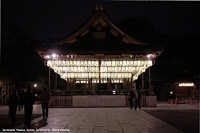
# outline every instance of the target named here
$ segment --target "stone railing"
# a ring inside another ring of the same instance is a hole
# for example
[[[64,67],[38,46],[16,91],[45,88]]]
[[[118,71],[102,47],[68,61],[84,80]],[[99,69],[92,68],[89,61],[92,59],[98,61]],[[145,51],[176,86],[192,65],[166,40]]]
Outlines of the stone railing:
[[[130,105],[128,100],[127,96],[121,95],[86,95],[82,96],[51,96],[51,99],[49,103],[49,107],[125,107]],[[157,106],[157,97],[155,96],[142,96],[140,102],[142,107],[153,107]]]
[[[157,96],[141,96],[140,103],[141,106],[144,107],[156,107],[157,105]],[[128,95],[126,98],[126,106],[130,106],[130,104],[128,100]]]
[[[51,96],[50,102],[49,103],[49,107],[72,107],[72,96]]]

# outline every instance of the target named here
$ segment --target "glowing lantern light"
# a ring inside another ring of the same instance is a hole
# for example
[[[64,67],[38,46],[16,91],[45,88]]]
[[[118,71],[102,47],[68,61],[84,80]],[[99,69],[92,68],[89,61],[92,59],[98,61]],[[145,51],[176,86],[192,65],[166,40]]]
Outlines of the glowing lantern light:
[[[179,83],[179,86],[182,87],[193,87],[194,85],[194,83]]]

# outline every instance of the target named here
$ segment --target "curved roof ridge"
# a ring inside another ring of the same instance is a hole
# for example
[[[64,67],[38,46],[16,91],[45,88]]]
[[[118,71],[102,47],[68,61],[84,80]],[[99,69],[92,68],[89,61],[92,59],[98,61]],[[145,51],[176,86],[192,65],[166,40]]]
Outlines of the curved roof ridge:
[[[76,32],[71,35],[68,36],[61,40],[51,43],[51,45],[60,45],[68,43],[72,43],[74,42],[71,40],[76,40],[76,37],[80,35],[81,34],[82,34],[87,31],[87,29],[99,19],[102,18],[106,23],[107,21],[107,24],[119,34],[124,40],[120,40],[126,43],[132,43],[138,45],[146,45],[147,43],[142,42],[135,39],[131,37],[119,29],[111,20],[105,13],[104,9],[98,5],[97,7],[96,5],[96,9],[89,19],[88,19],[84,25],[83,23],[83,27],[82,25]]]

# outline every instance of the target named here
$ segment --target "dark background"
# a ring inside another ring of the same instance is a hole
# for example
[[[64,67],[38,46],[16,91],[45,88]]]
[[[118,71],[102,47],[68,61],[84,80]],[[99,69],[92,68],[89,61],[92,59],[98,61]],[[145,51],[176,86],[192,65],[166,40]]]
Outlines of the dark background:
[[[46,66],[44,66],[42,58],[36,53],[33,45],[46,45],[56,39],[66,36],[77,29],[81,25],[87,21],[91,15],[96,5],[102,4],[111,20],[123,31],[133,37],[144,42],[155,43],[166,46],[163,52],[156,60],[156,64],[151,68],[152,84],[156,93],[160,93],[161,88],[170,89],[172,83],[180,81],[189,81],[195,82],[198,86],[200,71],[200,57],[199,53],[200,35],[200,2],[135,2],[103,1],[85,0],[87,1],[55,0],[2,0],[2,42],[0,80],[3,82],[18,84],[20,82],[26,82],[30,81],[42,84],[40,87],[48,86],[48,70]],[[145,74],[145,87],[148,88],[148,70]],[[59,81],[61,86],[63,81]]]

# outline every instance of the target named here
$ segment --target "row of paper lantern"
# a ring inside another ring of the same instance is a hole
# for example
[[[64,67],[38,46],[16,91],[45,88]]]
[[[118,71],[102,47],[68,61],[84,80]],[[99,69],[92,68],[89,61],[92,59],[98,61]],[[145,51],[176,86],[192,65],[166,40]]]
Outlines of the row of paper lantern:
[[[66,60],[48,60],[47,62],[47,66],[99,66],[99,61],[94,61],[96,60],[92,61],[84,61],[70,60],[64,61]]]
[[[113,79],[112,78],[111,83],[123,83],[123,80],[119,79]],[[88,81],[86,80],[79,80],[81,81],[76,81],[76,83],[88,83]],[[108,82],[107,79],[101,79],[100,82],[103,83],[107,83]],[[99,83],[99,80],[92,80],[92,83]]]
[[[53,67],[60,66],[99,66],[99,61],[85,61],[69,60],[71,61],[67,60],[68,61],[61,60],[63,61],[59,60],[48,60],[47,62],[47,66]],[[152,66],[152,61],[150,60],[145,60],[129,61],[126,60],[122,61],[117,61],[113,60],[115,61],[101,61],[101,66]]]
[[[53,68],[56,73],[60,73],[75,72],[99,72],[99,67],[53,67]],[[129,72],[140,71],[145,72],[146,67],[100,67],[100,72]]]
[[[146,60],[138,60],[134,61],[124,60],[122,61],[101,61],[101,66],[141,66],[148,65],[149,62]]]
[[[99,73],[64,73],[60,74],[61,76],[61,78],[99,78]],[[100,74],[101,78],[119,78],[117,79],[126,78],[131,78],[132,74],[130,73],[102,73]]]

